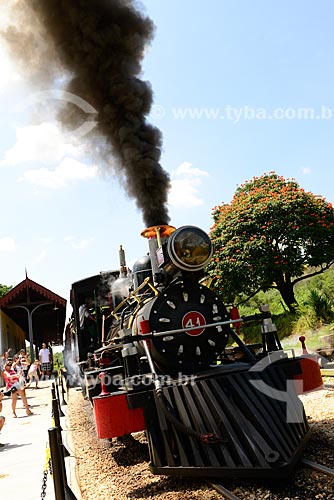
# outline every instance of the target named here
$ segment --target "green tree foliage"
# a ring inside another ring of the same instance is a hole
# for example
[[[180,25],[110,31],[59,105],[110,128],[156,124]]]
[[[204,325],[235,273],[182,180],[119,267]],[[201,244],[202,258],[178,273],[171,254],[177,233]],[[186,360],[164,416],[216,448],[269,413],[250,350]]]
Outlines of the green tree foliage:
[[[0,284],[0,297],[1,297],[11,290],[12,288],[12,286],[9,286],[9,287],[5,285]]]
[[[304,304],[310,306],[313,310],[315,314],[317,319],[321,321],[330,322],[333,318],[333,314],[331,302],[327,295],[316,289],[310,289],[308,293],[307,299]]]
[[[300,349],[300,344],[298,340],[299,336],[304,335],[307,341],[307,346],[311,349],[316,349],[320,347],[322,342],[321,336],[332,333],[334,326],[334,266],[323,273],[301,281],[295,286],[295,293],[297,301],[299,305],[297,313],[291,314],[283,304],[281,296],[277,290],[271,289],[266,292],[261,291],[240,305],[239,311],[242,316],[252,315],[259,310],[259,306],[263,304],[268,304],[271,312],[273,321],[277,327],[279,338],[282,339],[290,338],[285,347],[292,348],[296,347]],[[242,325],[242,333],[244,340],[248,343],[256,343],[261,342],[261,334],[260,321],[244,324]]]
[[[57,352],[53,354],[53,369],[55,370],[64,368],[63,353],[64,352]]]
[[[260,290],[266,291],[276,287],[291,312],[295,311],[296,303],[294,287],[297,282],[320,273],[329,268],[334,261],[334,211],[332,205],[323,198],[304,191],[294,180],[281,177],[271,172],[246,182],[237,189],[231,203],[218,206],[213,209],[214,224],[210,232],[214,248],[214,254],[207,270],[212,280],[212,286],[224,300],[233,302],[241,294],[253,295]]]

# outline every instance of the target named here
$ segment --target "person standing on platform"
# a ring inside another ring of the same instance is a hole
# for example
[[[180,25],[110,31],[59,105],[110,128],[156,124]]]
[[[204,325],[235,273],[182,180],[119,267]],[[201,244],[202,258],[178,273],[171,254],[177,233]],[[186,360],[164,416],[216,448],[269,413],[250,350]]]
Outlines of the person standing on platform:
[[[9,347],[0,358],[0,374],[2,374],[4,367],[9,358],[10,353],[11,349],[10,347]]]
[[[0,415],[0,431],[1,431],[4,425],[5,421],[5,417]],[[4,396],[2,392],[0,392],[0,414],[2,411],[2,402],[3,396]],[[2,443],[0,443],[0,448],[3,448],[4,446],[4,444]]]
[[[30,366],[28,373],[28,383],[26,387],[28,389],[35,378],[36,385],[36,389],[40,388],[38,386],[39,379],[38,372],[40,375],[40,361],[36,359]]]
[[[27,355],[24,349],[21,349],[19,352],[19,356],[23,370],[23,373],[25,381],[27,381],[28,370],[30,365],[30,360]]]
[[[21,362],[21,359],[18,354],[13,357],[12,364],[12,369],[15,370],[19,377],[19,381],[22,386],[26,385],[25,384],[24,370],[23,366]]]
[[[46,380],[47,375],[50,379],[51,369],[51,357],[49,349],[47,348],[45,343],[42,343],[42,347],[39,352],[39,360],[41,364],[41,369],[42,375],[41,380]]]
[[[12,405],[13,417],[17,419],[16,411],[16,407],[18,395],[21,397],[23,404],[26,410],[27,415],[31,415],[33,414],[29,408],[26,396],[25,389],[22,385],[19,380],[19,376],[16,371],[12,367],[12,362],[8,361],[5,365],[3,373],[3,377],[6,383],[6,392],[10,391],[12,399]]]

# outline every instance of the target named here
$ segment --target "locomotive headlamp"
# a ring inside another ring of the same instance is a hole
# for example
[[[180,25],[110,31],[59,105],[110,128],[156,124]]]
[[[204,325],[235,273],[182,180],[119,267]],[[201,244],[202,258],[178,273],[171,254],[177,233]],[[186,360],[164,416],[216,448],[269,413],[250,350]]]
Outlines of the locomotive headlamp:
[[[183,226],[176,230],[170,237],[168,241],[167,252],[174,266],[184,271],[197,271],[203,269],[208,263],[211,257],[213,251],[211,242],[207,234],[202,230],[194,226]]]

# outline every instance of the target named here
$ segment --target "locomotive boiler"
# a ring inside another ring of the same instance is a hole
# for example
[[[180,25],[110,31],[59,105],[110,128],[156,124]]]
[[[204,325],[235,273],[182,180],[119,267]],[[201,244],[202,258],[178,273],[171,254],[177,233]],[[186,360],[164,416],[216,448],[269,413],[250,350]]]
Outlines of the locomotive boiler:
[[[142,235],[148,239],[149,254],[138,260],[129,273],[122,254],[120,271],[110,273],[113,286],[101,293],[101,279],[91,280],[92,290],[84,280],[72,285],[74,321],[78,315],[78,304],[89,293],[98,297],[99,309],[96,324],[100,342],[89,351],[79,347],[90,344],[79,339],[82,333],[73,329],[72,337],[77,339],[81,375],[84,380],[83,389],[92,402],[98,437],[111,439],[141,431],[146,432],[150,456],[150,468],[153,473],[169,475],[231,477],[275,477],[291,474],[311,434],[299,396],[307,377],[307,391],[322,386],[318,364],[283,350],[268,309],[249,318],[233,319],[224,304],[205,284],[204,269],[212,257],[211,241],[205,232],[195,226],[184,226],[177,229],[171,226],[154,226],[144,230]],[[262,318],[262,345],[246,346],[232,325],[255,318]]]

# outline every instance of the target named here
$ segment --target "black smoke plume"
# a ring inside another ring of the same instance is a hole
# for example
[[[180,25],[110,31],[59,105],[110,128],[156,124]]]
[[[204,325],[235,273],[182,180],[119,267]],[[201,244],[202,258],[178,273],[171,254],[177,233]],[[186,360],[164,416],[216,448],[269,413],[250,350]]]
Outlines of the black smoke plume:
[[[117,159],[117,173],[125,184],[125,188],[130,197],[134,198],[143,215],[144,223],[148,226],[168,223],[167,198],[170,183],[169,176],[160,165],[162,142],[161,132],[146,121],[152,102],[151,84],[140,79],[142,58],[154,34],[154,24],[138,10],[133,0],[20,0],[16,3],[24,22],[8,30],[5,36],[23,59],[28,71],[30,63],[37,63],[39,73],[61,80],[61,72],[65,69],[70,76],[65,90],[78,96],[94,107],[97,112],[97,124],[93,135],[100,137],[98,141],[92,139],[94,154],[104,158],[104,164],[114,164],[112,157]],[[78,118],[72,104],[67,104],[60,114],[62,123],[70,129]],[[26,35],[27,24],[34,26],[37,20],[44,32],[33,29]]]

